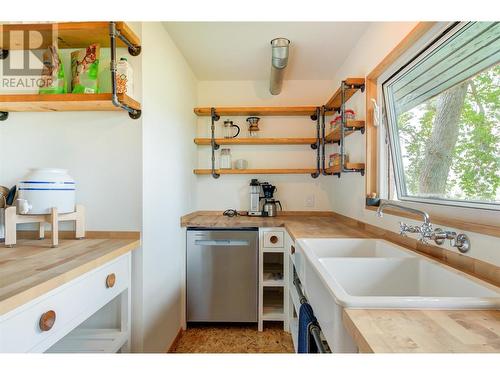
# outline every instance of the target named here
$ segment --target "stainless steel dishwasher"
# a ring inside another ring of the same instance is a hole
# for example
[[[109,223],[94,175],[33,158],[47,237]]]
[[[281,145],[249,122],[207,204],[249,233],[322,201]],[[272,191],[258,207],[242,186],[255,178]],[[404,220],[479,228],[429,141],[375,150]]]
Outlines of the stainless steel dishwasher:
[[[258,318],[258,228],[222,229],[210,229],[188,228],[187,233],[187,322],[257,322]]]

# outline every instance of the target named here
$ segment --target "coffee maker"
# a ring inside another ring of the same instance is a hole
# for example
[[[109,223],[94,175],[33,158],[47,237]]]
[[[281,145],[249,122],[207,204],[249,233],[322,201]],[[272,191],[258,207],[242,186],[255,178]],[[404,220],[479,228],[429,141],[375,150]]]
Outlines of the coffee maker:
[[[272,185],[267,182],[260,183],[257,179],[252,179],[250,183],[250,208],[248,214],[250,216],[277,216],[277,207],[278,205],[282,211],[282,207],[280,201],[274,199],[273,196],[276,190],[276,186]],[[264,202],[261,207],[261,203],[262,199]],[[264,194],[261,197],[261,191]]]
[[[261,185],[257,179],[252,179],[250,183],[250,208],[248,212],[249,217],[250,216],[262,216],[262,211],[260,207],[261,193]]]
[[[261,198],[265,200],[262,209],[262,216],[267,216],[272,217],[277,216],[278,207],[279,205],[281,211],[282,207],[280,201],[273,198],[273,196],[277,189],[276,186],[270,184],[266,182],[261,184],[264,195],[265,196]]]

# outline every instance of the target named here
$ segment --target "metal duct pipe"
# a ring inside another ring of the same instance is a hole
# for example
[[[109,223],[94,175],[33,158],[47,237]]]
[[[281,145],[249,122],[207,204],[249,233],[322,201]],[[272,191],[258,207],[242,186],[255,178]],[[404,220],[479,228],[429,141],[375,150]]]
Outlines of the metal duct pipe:
[[[288,62],[289,48],[290,40],[283,38],[276,38],[271,41],[272,51],[272,61],[270,83],[270,93],[273,95],[279,95],[282,89],[282,84],[284,75],[284,71],[286,67]]]

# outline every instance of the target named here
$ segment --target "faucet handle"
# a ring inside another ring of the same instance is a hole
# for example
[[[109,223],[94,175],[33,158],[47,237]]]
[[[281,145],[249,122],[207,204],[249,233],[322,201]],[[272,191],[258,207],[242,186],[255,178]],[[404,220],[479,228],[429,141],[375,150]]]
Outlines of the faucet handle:
[[[406,233],[408,232],[408,228],[409,229],[407,224],[401,221],[399,222],[400,228],[400,235],[405,237],[407,236]]]

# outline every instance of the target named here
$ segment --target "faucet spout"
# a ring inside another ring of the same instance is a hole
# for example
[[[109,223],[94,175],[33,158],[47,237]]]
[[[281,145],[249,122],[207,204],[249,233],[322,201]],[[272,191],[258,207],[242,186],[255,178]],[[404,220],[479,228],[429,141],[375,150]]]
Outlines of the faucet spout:
[[[425,225],[430,225],[430,218],[428,214],[426,212],[416,209],[388,202],[381,203],[377,210],[377,214],[378,218],[383,216],[383,211],[387,208],[392,208],[418,215],[422,216]]]

